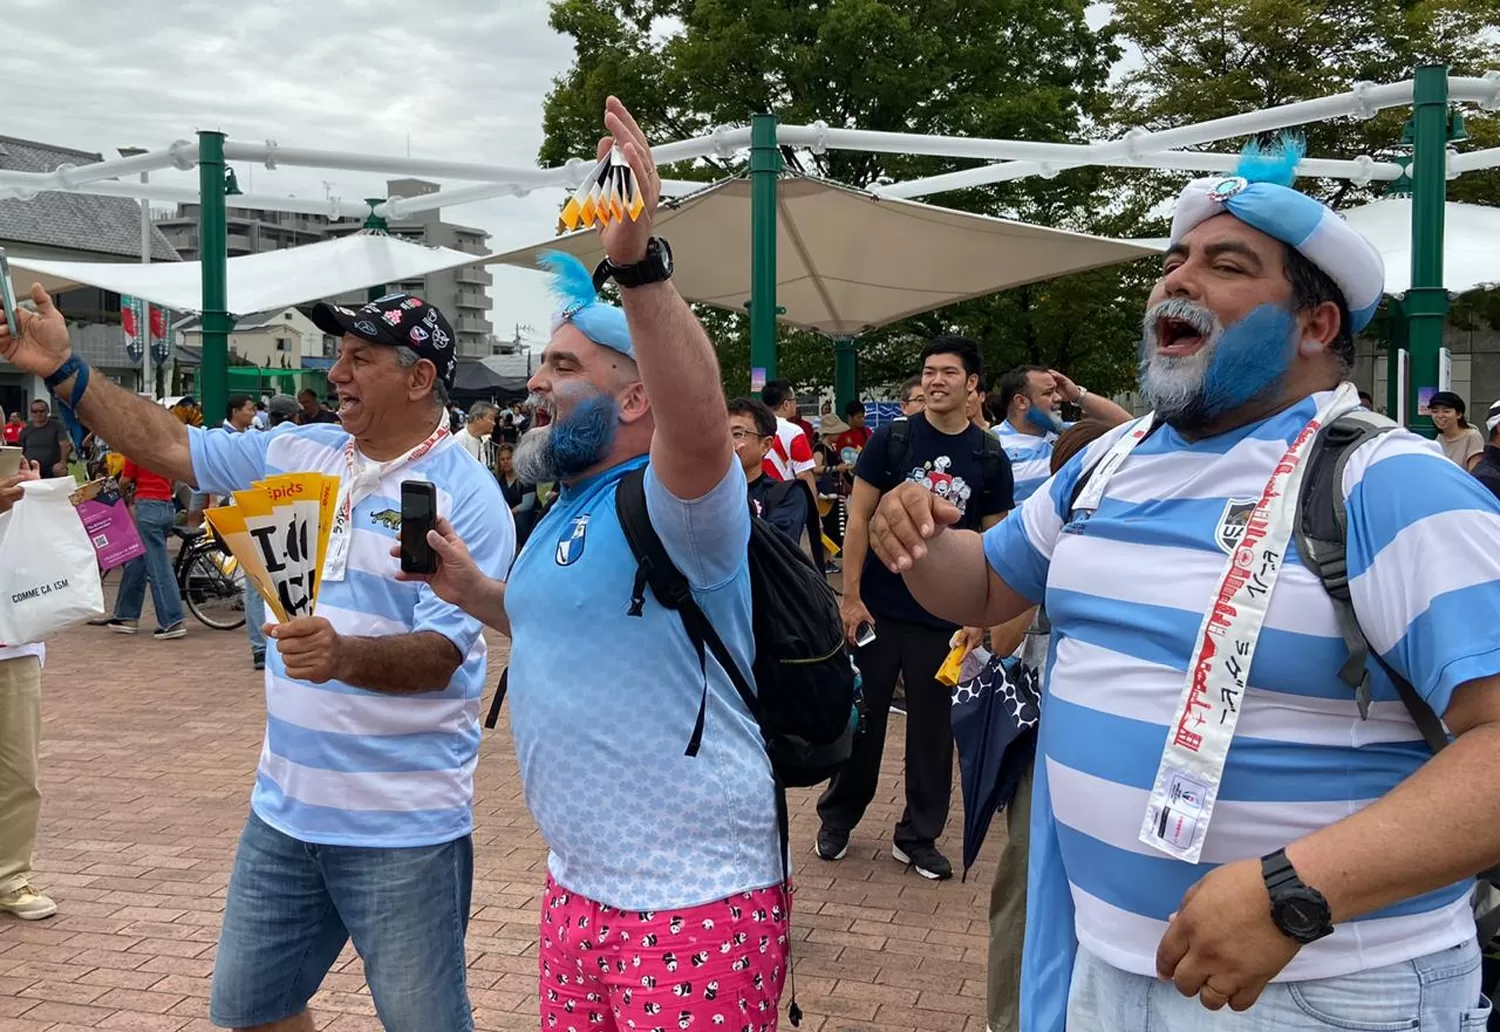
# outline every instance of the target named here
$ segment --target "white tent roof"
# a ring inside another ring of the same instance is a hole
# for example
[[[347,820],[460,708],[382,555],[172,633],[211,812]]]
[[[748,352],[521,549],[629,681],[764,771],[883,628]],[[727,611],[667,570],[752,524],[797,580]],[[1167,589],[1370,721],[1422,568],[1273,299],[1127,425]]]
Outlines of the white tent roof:
[[[232,258],[227,261],[228,311],[237,315],[287,307],[380,284],[401,282],[431,273],[483,261],[485,257],[451,249],[431,247],[384,235],[355,234],[341,238],[298,247]],[[140,264],[57,261],[11,257],[12,279],[18,296],[24,296],[33,280],[52,291],[81,284],[144,298],[151,303],[184,312],[201,312],[201,262]]]
[[[1456,294],[1500,285],[1500,208],[1450,202],[1445,207],[1443,283],[1448,292]],[[1412,202],[1410,198],[1388,198],[1342,212],[1348,223],[1366,236],[1381,253],[1385,263],[1385,293],[1402,295],[1411,288]]]
[[[962,300],[1045,279],[1150,255],[1154,251],[1141,245],[967,213],[906,200],[883,198],[813,177],[785,176],[779,181],[777,304],[785,309],[781,321],[832,336],[851,335]],[[674,281],[686,299],[743,312],[750,293],[751,231],[750,182],[736,177],[680,199],[665,202],[655,221],[661,235],[670,240],[676,264]],[[496,256],[489,260],[534,269],[538,252],[553,248],[573,253],[591,267],[604,256],[596,234],[590,229]]]

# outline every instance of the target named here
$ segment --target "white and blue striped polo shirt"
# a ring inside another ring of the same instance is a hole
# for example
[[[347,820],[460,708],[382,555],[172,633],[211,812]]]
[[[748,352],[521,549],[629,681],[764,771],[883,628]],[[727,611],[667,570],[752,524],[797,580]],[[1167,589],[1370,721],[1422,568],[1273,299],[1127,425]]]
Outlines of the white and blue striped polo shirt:
[[[486,681],[487,650],[480,623],[435,596],[427,585],[395,581],[400,562],[388,554],[399,533],[400,482],[409,479],[430,481],[437,486],[438,512],[451,522],[484,573],[504,578],[514,551],[514,523],[494,479],[450,436],[418,460],[394,470],[355,508],[345,579],[322,583],[315,612],[343,635],[381,636],[433,631],[451,640],[465,658],[443,691],[393,695],[336,683],[314,684],[287,678],[274,640],[268,640],[266,671],[267,728],[252,800],[253,811],[269,825],[298,840],[323,844],[397,848],[440,844],[472,831],[473,774],[480,740],[478,710]],[[255,480],[285,472],[315,472],[346,476],[344,450],[350,436],[337,424],[286,425],[269,433],[229,434],[190,429],[193,469],[200,488],[216,494],[245,489]]]
[[[1279,458],[1328,395],[1319,394],[1262,422],[1191,444],[1167,426],[1147,438],[1113,477],[1094,516],[1066,526],[1065,508],[1084,465],[1094,463],[1127,427],[1110,432],[1072,460],[1014,516],[985,535],[986,558],[1007,584],[1034,601],[1043,599],[1054,628],[1040,742],[1062,860],[1071,889],[1078,943],[1118,969],[1154,976],[1156,947],[1187,890],[1217,864],[1269,854],[1384,797],[1431,756],[1389,680],[1374,664],[1374,702],[1365,721],[1338,670],[1347,656],[1331,601],[1292,548],[1273,593],[1200,864],[1181,863],[1143,844],[1137,837],[1202,615],[1242,523],[1244,505],[1258,498]],[[1500,673],[1500,505],[1488,491],[1416,435],[1396,430],[1359,448],[1344,474],[1352,598],[1369,642],[1441,715],[1459,684]],[[1330,937],[1303,948],[1278,978],[1296,980],[1330,977],[1410,959],[1461,943],[1474,935],[1466,884],[1461,882],[1344,923]]]
[[[1040,436],[1020,432],[1006,419],[991,429],[1000,442],[1011,463],[1014,482],[1014,501],[1018,507],[1047,481],[1051,474],[1050,467],[1054,446],[1059,434],[1050,432]]]

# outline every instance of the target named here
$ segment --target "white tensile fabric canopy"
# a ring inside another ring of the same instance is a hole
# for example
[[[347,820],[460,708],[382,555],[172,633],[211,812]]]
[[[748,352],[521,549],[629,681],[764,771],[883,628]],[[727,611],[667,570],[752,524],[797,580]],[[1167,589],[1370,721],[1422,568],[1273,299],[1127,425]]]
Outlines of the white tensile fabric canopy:
[[[1448,293],[1457,294],[1500,285],[1500,208],[1453,202],[1445,204],[1443,283]],[[1408,198],[1388,198],[1342,212],[1348,224],[1366,236],[1380,252],[1385,262],[1385,293],[1395,295],[1403,294],[1411,288],[1412,229],[1411,215],[1412,201]]]
[[[785,310],[780,321],[831,336],[849,336],[956,302],[1028,283],[1152,255],[1148,246],[957,211],[906,200],[882,198],[819,178],[791,175],[778,182],[777,304]],[[735,177],[677,200],[665,200],[656,220],[656,231],[670,242],[676,265],[674,281],[684,298],[744,313],[751,293],[751,185],[747,179]],[[586,230],[495,256],[489,260],[534,269],[538,253],[552,248],[571,252],[592,268],[604,255],[596,232]]]
[[[304,246],[231,258],[227,264],[227,311],[239,315],[281,308],[364,289],[373,284],[395,283],[421,277],[429,273],[484,261],[486,256],[427,246],[384,235],[360,233]],[[40,260],[16,256],[8,258],[18,298],[27,295],[31,282],[39,282],[51,292],[82,284],[145,299],[151,303],[182,312],[202,312],[200,261],[144,264]]]

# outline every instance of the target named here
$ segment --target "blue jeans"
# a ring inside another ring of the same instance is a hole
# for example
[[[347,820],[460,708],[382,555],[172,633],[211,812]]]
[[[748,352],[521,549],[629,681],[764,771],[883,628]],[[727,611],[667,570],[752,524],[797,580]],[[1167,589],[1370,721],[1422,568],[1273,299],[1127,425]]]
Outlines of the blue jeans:
[[[465,938],[472,885],[472,837],[466,836],[440,846],[394,849],[316,845],[291,838],[266,825],[252,811],[241,836],[231,876],[213,977],[210,1019],[217,1026],[240,1029],[281,1021],[303,1011],[350,938],[363,961],[376,1012],[387,1032],[472,1032],[474,1027],[466,986]]]
[[[130,561],[124,567],[114,614],[116,619],[137,621],[141,617],[146,586],[150,585],[153,605],[159,625],[166,629],[184,620],[183,602],[174,574],[167,544],[167,533],[175,522],[175,509],[171,502],[140,500],[135,505],[135,520],[145,548],[145,555]]]
[[[266,650],[266,641],[263,628],[266,621],[264,600],[247,578],[244,590],[244,601],[247,630],[253,657],[264,657]]]
[[[1475,940],[1409,961],[1327,979],[1271,983],[1247,1012],[1209,1011],[1195,998],[1182,997],[1170,982],[1120,971],[1080,947],[1075,963],[1068,1004],[1067,1032],[1336,1032],[1484,1032],[1491,1008],[1481,991],[1480,952]]]

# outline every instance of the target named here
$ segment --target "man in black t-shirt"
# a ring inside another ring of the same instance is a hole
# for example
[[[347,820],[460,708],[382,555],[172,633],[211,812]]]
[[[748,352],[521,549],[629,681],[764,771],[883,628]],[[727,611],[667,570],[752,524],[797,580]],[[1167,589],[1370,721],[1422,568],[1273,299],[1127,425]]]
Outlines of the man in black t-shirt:
[[[61,421],[52,416],[50,405],[44,398],[35,398],[30,404],[31,421],[19,433],[18,444],[23,450],[24,459],[38,464],[44,477],[65,477],[68,472],[67,462],[72,450],[72,442]]]
[[[978,531],[994,525],[1014,504],[1011,468],[998,442],[970,422],[964,409],[982,374],[977,344],[961,336],[936,337],[924,351],[922,382],[926,410],[876,431],[858,458],[845,538],[843,617],[847,639],[855,645],[865,624],[873,626],[875,640],[855,651],[868,710],[867,729],[848,764],[835,776],[817,804],[821,822],[816,853],[827,861],[843,857],[851,834],[876,792],[891,699],[898,676],[904,679],[907,708],[906,749],[906,810],[894,833],[893,855],[929,879],[951,878],[951,865],[934,845],[946,822],[950,802],[953,744],[949,714],[949,690],[934,679],[958,628],[927,613],[912,597],[901,578],[885,567],[868,549],[868,526],[882,495],[907,480],[918,482],[960,508],[960,526]],[[890,436],[899,425],[907,440],[901,455],[894,455]],[[978,641],[983,631],[969,629],[970,640]]]

